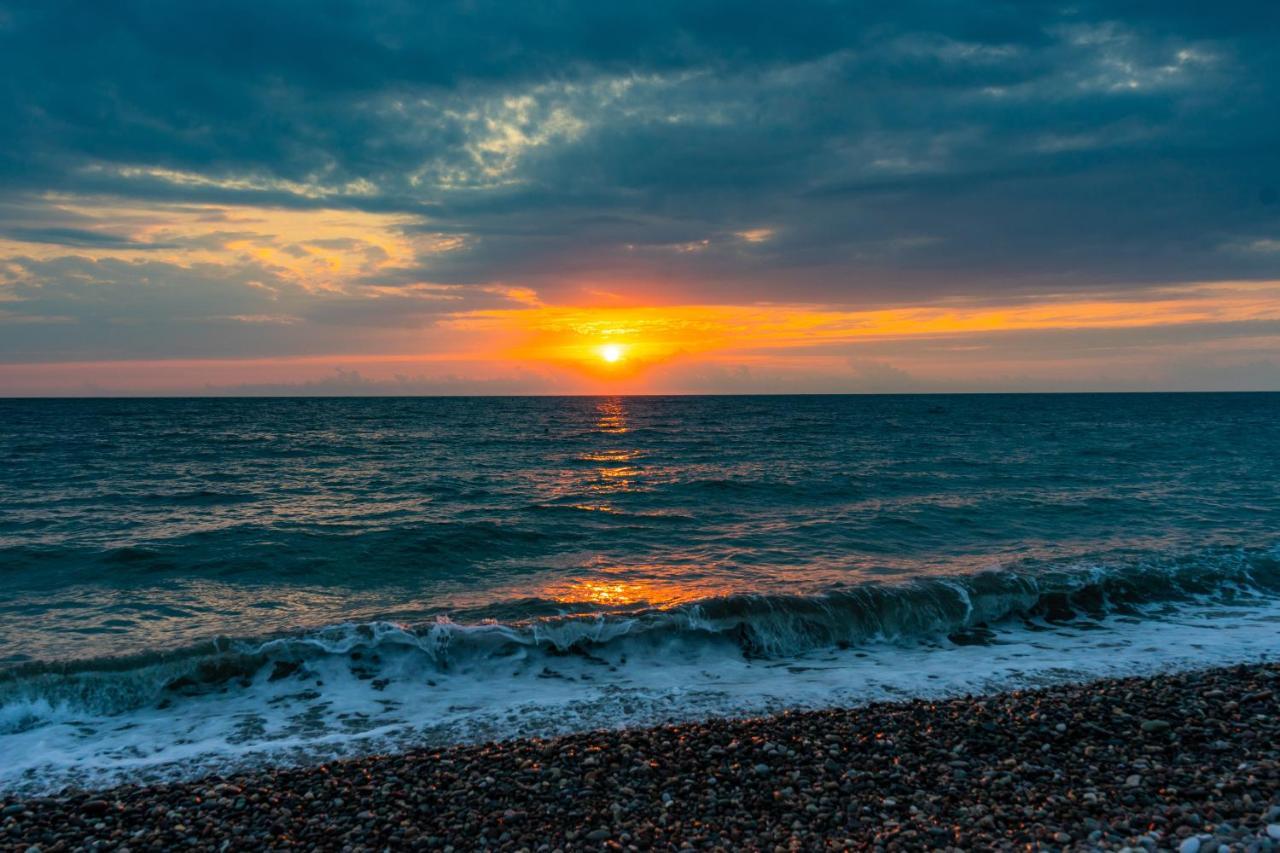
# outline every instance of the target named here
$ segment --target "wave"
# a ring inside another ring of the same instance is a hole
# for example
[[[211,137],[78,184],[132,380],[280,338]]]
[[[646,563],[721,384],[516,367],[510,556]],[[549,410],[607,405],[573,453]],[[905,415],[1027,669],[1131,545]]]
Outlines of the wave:
[[[12,584],[39,587],[58,583],[79,580],[90,574],[85,567],[102,567],[113,581],[165,573],[185,579],[211,576],[242,575],[274,580],[312,574],[320,568],[332,569],[326,581],[359,585],[367,572],[349,572],[352,563],[376,567],[382,579],[418,574],[426,564],[442,575],[497,557],[531,557],[582,539],[585,534],[572,527],[545,529],[486,521],[441,521],[405,527],[364,528],[343,524],[310,524],[288,527],[283,525],[233,524],[207,530],[198,530],[140,544],[98,546],[53,544],[7,544],[0,538],[0,570]]]
[[[252,638],[223,638],[169,652],[53,663],[24,663],[0,674],[0,734],[27,729],[51,718],[78,714],[111,715],[208,693],[307,676],[328,661],[341,660],[359,679],[376,681],[390,672],[422,679],[463,669],[481,676],[485,670],[571,656],[657,662],[682,647],[749,660],[778,660],[824,649],[846,649],[873,643],[983,643],[991,626],[1010,623],[1031,627],[1103,619],[1114,615],[1139,616],[1187,602],[1224,604],[1280,595],[1280,560],[1274,551],[1227,551],[1180,560],[1146,561],[1123,566],[1083,566],[1054,571],[995,570],[967,576],[935,577],[898,584],[868,583],[815,596],[742,594],[711,598],[666,609],[623,610],[460,623],[443,616],[417,626],[384,621],[340,624],[293,634]],[[503,608],[532,614],[578,610],[571,604],[534,599]]]

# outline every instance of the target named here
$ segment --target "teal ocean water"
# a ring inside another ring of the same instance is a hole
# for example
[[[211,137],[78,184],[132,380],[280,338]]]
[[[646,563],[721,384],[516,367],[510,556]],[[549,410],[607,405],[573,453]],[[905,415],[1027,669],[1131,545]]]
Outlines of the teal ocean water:
[[[948,693],[1276,657],[1280,644],[1280,394],[390,399],[0,400],[0,789],[34,790],[196,774],[267,762],[302,762],[412,746]]]

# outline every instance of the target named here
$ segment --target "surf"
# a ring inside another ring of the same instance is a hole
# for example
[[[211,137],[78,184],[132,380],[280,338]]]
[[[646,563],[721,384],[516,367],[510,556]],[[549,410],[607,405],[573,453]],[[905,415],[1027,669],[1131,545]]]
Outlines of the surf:
[[[1004,570],[894,584],[866,583],[816,596],[736,594],[705,599],[666,609],[649,608],[499,621],[457,622],[445,615],[417,625],[373,620],[260,637],[220,638],[182,648],[125,657],[23,664],[0,675],[0,746],[14,760],[0,774],[0,787],[44,792],[69,784],[98,784],[128,777],[175,778],[271,762],[306,762],[406,747],[762,713],[793,707],[826,707],[908,696],[950,695],[1087,677],[1261,659],[1273,653],[1280,612],[1280,562],[1273,548],[1149,559],[1123,565]],[[541,611],[549,602],[526,602],[522,606]]]

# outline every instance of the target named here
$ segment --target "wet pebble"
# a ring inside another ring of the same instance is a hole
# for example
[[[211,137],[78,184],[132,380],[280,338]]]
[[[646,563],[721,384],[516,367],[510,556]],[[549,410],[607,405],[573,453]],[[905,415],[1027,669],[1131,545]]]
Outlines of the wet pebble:
[[[125,849],[226,851],[244,849],[493,851],[670,850],[948,849],[1231,851],[1280,850],[1280,767],[1273,744],[1280,743],[1279,666],[1265,665],[1142,679],[1124,679],[956,700],[877,704],[859,708],[585,734],[409,752],[301,768],[275,768],[188,783],[128,787],[26,800],[0,799],[0,850]]]

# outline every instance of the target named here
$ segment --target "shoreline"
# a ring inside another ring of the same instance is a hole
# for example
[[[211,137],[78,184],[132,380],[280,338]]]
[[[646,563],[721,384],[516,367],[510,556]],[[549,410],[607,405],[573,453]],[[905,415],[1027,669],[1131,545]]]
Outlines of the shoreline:
[[[180,783],[121,787],[26,799],[0,798],[0,848],[54,850],[103,844],[101,849],[236,848],[496,850],[642,849],[967,849],[1005,846],[1038,849],[1091,849],[1280,850],[1280,664],[1270,663],[1090,682],[944,700],[919,700],[738,719],[409,751],[298,768],[271,768]]]

